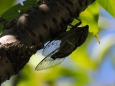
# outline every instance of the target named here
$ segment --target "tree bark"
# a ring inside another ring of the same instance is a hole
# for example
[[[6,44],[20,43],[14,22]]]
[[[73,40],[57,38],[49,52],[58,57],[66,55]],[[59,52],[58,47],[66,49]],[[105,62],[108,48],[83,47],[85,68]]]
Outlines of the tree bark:
[[[13,75],[18,73],[26,64],[29,60],[32,54],[33,55],[38,50],[42,48],[43,48],[44,43],[50,40],[52,40],[60,34],[66,31],[67,27],[67,25],[71,23],[73,20],[73,19],[78,17],[80,12],[84,10],[87,6],[95,1],[96,0],[40,0],[37,4],[30,9],[28,11],[21,14],[18,19],[13,19],[8,25],[3,28],[5,28],[3,32],[0,37],[0,83],[1,83],[8,79]]]

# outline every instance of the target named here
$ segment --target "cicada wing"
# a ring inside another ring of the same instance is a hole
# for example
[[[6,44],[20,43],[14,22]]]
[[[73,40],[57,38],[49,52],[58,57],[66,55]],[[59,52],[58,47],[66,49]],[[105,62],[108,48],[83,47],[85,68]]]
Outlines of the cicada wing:
[[[60,47],[61,41],[62,40],[54,40],[52,41],[47,44],[43,50],[42,54],[45,56],[48,56],[49,55]]]
[[[42,53],[45,57],[46,56],[36,67],[35,69],[39,71],[40,70],[47,69],[55,66],[61,63],[64,59],[65,58],[54,58],[56,59],[52,58],[52,54],[53,55],[57,52],[58,52],[60,47],[61,41],[62,40],[54,40],[50,42],[44,47],[46,48],[44,48]]]
[[[50,68],[55,66],[61,63],[64,59],[65,58],[58,58],[54,59],[50,57],[55,54],[57,51],[58,53],[58,49],[54,51],[47,56],[37,65],[35,69],[38,71]]]

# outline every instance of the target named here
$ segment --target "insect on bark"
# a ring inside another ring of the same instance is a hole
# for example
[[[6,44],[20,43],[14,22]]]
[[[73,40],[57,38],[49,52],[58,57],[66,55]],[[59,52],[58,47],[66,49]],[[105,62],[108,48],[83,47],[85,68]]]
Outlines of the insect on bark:
[[[93,0],[89,0],[89,2],[86,0],[81,1],[79,0],[45,0],[42,0],[36,4],[33,9],[31,9],[25,13],[24,13],[20,16],[18,21],[18,25],[20,28],[24,28],[27,32],[29,32],[30,37],[29,40],[31,38],[30,42],[32,42],[29,44],[34,44],[39,43],[43,44],[49,40],[53,40],[44,48],[43,55],[47,56],[45,58],[39,65],[44,64],[42,65],[47,64],[47,60],[46,59],[51,56],[51,57],[52,58],[57,55],[57,58],[63,58],[65,57],[63,56],[68,56],[70,54],[78,47],[77,44],[80,44],[77,39],[82,40],[83,38],[82,36],[81,39],[79,35],[82,34],[82,33],[77,33],[76,36],[78,35],[79,38],[75,38],[74,38],[74,41],[73,46],[76,46],[73,48],[69,50],[71,51],[66,52],[61,56],[60,57],[58,53],[65,52],[61,50],[64,49],[65,49],[66,43],[68,43],[63,40],[67,40],[71,39],[66,37],[66,36],[72,33],[73,30],[70,30],[69,32],[65,32],[67,28],[67,25],[71,23],[72,22],[74,18],[78,17],[79,13],[85,9],[88,4],[93,2]],[[58,50],[59,51],[55,50],[53,52],[52,47],[57,43],[57,46],[61,45],[60,46],[61,48],[57,47],[60,49]],[[57,39],[56,38],[61,40],[61,41],[59,45],[55,39]],[[51,49],[50,53],[46,54],[44,54],[44,52],[48,52],[49,50],[50,49]],[[63,33],[66,34],[65,36],[63,35],[61,39],[61,35],[58,34],[64,34]],[[70,45],[69,44],[66,46],[70,47]],[[56,64],[61,62],[53,62],[56,63]],[[85,36],[84,38],[85,40],[86,35],[83,36]],[[73,41],[73,40],[68,41],[70,42]],[[34,26],[34,30],[32,29]],[[79,27],[75,27],[73,28],[77,28]],[[87,31],[84,33],[88,33]],[[71,37],[72,38],[73,35],[71,35]],[[29,43],[27,42],[25,41],[25,43]],[[58,59],[54,60],[54,61],[58,61],[56,60]],[[23,37],[22,39],[24,40]],[[76,43],[75,40],[75,39],[76,39]],[[46,63],[43,62],[45,61]],[[53,64],[51,65],[54,66]],[[49,67],[51,66],[50,64]],[[54,7],[55,5],[55,9]],[[38,23],[39,21],[39,25]],[[39,26],[39,30],[38,28]],[[50,55],[54,55],[52,56]],[[67,34],[66,33],[69,33]],[[53,44],[54,42],[54,45]],[[46,67],[47,69],[47,66]]]
[[[39,64],[42,66],[38,65],[36,69],[38,70],[48,68],[56,65],[60,63],[62,60],[64,58],[70,54],[79,46],[84,42],[87,36],[87,30],[88,26],[80,27],[74,26],[71,30],[66,32],[67,27],[73,20],[73,19],[78,17],[81,12],[87,8],[89,4],[93,3],[96,0],[39,0],[38,3],[34,4],[31,8],[24,12],[14,19],[14,18],[9,22],[5,25],[4,30],[0,36],[0,69],[1,67],[0,74],[0,83],[1,83],[7,79],[8,79],[13,75],[18,73],[26,64],[29,60],[32,55],[38,50],[42,48],[44,48],[43,54],[47,57]],[[48,65],[50,61],[53,65],[50,64],[50,66],[45,66],[41,65],[41,63]],[[48,42],[46,41],[50,41],[48,45],[44,47],[44,43]],[[56,48],[52,49],[51,48],[53,47],[56,46]],[[69,48],[69,50],[68,51],[65,49]],[[51,51],[50,52],[47,50],[51,49]],[[20,8],[16,9],[20,11]],[[17,12],[15,9],[13,11]],[[5,18],[3,14],[2,17],[4,17]],[[71,39],[72,37],[73,35],[73,39]]]
[[[77,25],[73,26],[70,30],[65,32],[61,34],[56,38],[48,43],[44,48],[42,54],[45,56],[47,56],[37,65],[36,70],[41,70],[49,68],[55,66],[59,64],[78,47],[84,43],[88,35],[88,25],[87,25],[83,27],[79,27]]]

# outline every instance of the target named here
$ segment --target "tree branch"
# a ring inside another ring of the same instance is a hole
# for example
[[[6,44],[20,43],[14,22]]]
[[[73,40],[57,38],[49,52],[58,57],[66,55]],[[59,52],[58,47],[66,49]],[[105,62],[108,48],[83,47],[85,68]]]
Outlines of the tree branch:
[[[43,46],[43,45],[45,42],[54,38],[59,34],[65,32],[67,28],[67,25],[73,21],[73,18],[77,18],[78,17],[80,12],[82,11],[90,4],[96,0],[40,0],[37,4],[26,12],[21,14],[18,19],[14,19],[5,27],[4,27],[5,29],[1,35],[0,40],[0,83],[1,83],[8,79],[13,75],[18,73],[26,64],[29,60],[32,54],[36,53],[36,51],[44,47]]]

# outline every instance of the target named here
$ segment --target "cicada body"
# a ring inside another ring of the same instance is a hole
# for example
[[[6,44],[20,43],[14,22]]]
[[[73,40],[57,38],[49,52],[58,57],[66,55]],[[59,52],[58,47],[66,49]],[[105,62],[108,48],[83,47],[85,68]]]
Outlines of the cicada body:
[[[49,68],[57,65],[61,63],[65,58],[66,57],[69,55],[82,44],[84,43],[88,35],[88,27],[87,25],[83,27],[77,27],[77,26],[70,29],[70,31],[65,32],[61,34],[55,39],[48,43],[43,50],[43,55],[46,56],[41,62],[37,65],[36,70],[41,70]]]

